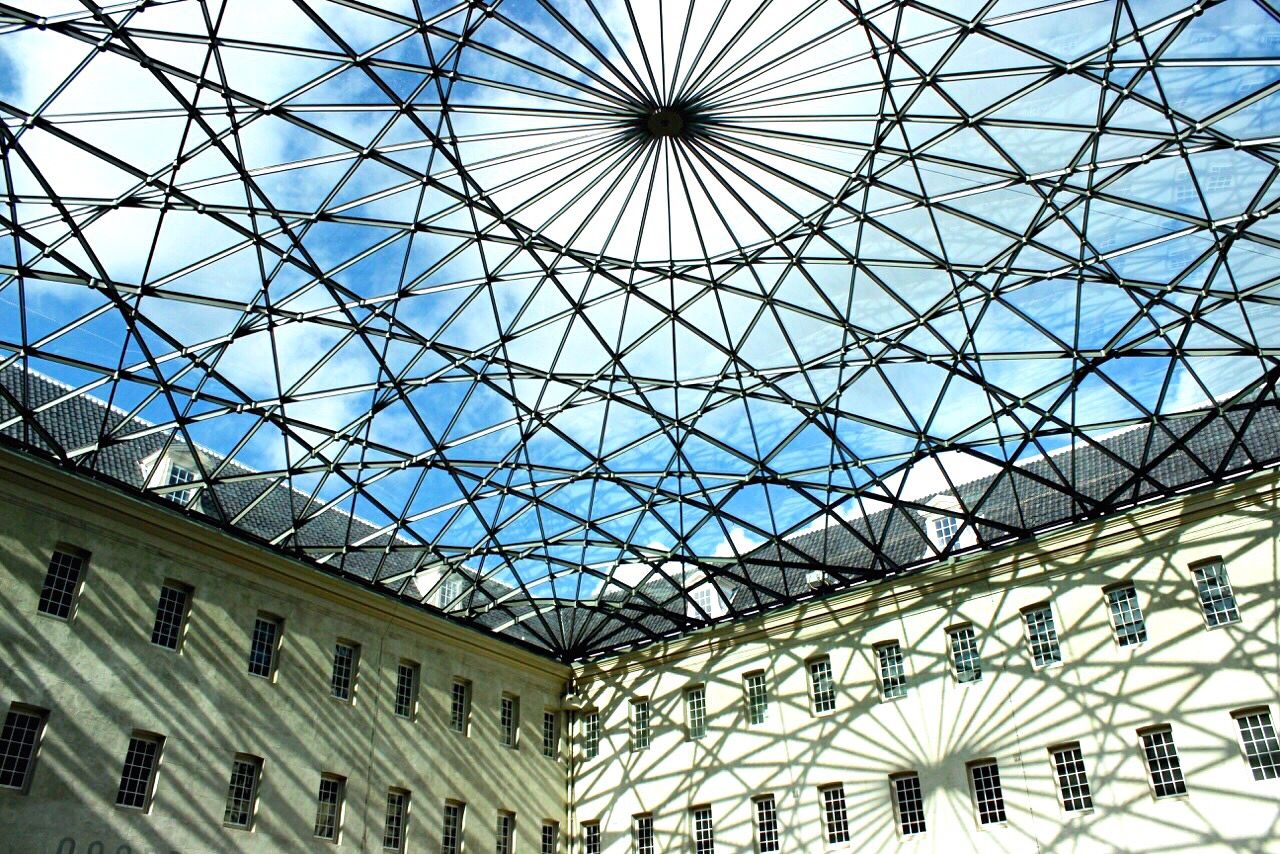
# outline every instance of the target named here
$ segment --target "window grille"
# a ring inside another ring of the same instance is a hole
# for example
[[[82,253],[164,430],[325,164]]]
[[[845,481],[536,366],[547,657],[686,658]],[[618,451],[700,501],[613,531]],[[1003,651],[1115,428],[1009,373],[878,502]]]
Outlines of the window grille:
[[[1236,601],[1225,566],[1221,561],[1215,561],[1192,569],[1204,617],[1208,626],[1213,627],[1233,623],[1240,619]]]
[[[35,764],[37,750],[47,713],[43,710],[12,704],[7,714],[0,736],[0,787],[25,792],[29,787]]]
[[[257,793],[262,765],[262,758],[237,753],[233,761],[224,813],[224,824],[232,827],[248,829],[251,825],[256,806]]]
[[[631,717],[632,731],[632,751],[638,751],[647,750],[650,744],[650,708],[648,699],[632,701]]]
[[[127,808],[145,810],[149,808],[155,772],[163,739],[159,736],[146,734],[135,734],[130,739],[127,747],[115,804]]]
[[[387,794],[384,830],[382,845],[384,851],[400,854],[404,851],[410,795],[406,789],[390,788]]]
[[[515,819],[513,814],[504,811],[498,813],[495,832],[496,840],[495,854],[512,854],[514,843],[514,825]]]
[[[584,854],[601,854],[601,837],[599,823],[583,823],[584,841]]]
[[[981,825],[1004,823],[1007,819],[998,765],[994,760],[970,765],[970,774],[978,820]]]
[[[175,463],[171,463],[166,485],[175,486],[195,482],[198,478],[197,472]],[[178,490],[165,493],[164,497],[173,502],[184,506],[189,503],[196,491],[195,487],[182,490]]]
[[[1129,585],[1111,590],[1107,593],[1111,619],[1118,644],[1122,647],[1144,643],[1147,638],[1145,622],[1134,587]]]
[[[358,653],[358,646],[347,642],[338,641],[335,646],[331,679],[331,695],[335,698],[341,700],[351,700]]]
[[[270,679],[275,673],[277,648],[282,624],[278,618],[260,614],[256,620],[251,639],[251,646],[248,663],[248,673]]]
[[[706,704],[705,687],[697,686],[686,689],[685,696],[686,722],[688,739],[694,740],[703,738],[706,734]]]
[[[850,836],[844,789],[842,784],[821,789],[825,835],[828,846],[850,842]]]
[[[652,815],[633,815],[633,826],[632,831],[635,854],[655,854]]]
[[[707,806],[697,807],[692,810],[693,816],[694,832],[693,837],[695,854],[714,854],[715,847],[714,842],[714,832],[711,807]]]
[[[1051,751],[1058,783],[1059,792],[1064,810],[1068,812],[1079,812],[1091,810],[1093,806],[1090,789],[1080,747],[1076,745],[1070,745]]]
[[[766,722],[768,715],[768,698],[765,673],[759,672],[746,675],[744,682],[746,698],[748,722],[753,725],[758,725]]]
[[[593,758],[598,755],[601,736],[599,713],[594,710],[584,712],[583,721],[584,753],[587,758]]]
[[[982,677],[981,661],[978,654],[974,629],[970,626],[960,627],[949,632],[950,646],[955,678],[958,683],[971,683],[980,681]]]
[[[951,516],[940,516],[932,519],[931,524],[935,544],[939,550],[947,548],[958,530],[959,522],[958,518]]]
[[[558,735],[557,728],[558,717],[555,711],[544,711],[542,733],[543,756],[553,759],[558,757]]]
[[[900,833],[905,836],[921,834],[926,831],[926,823],[921,785],[917,774],[912,773],[892,777],[894,799]]]
[[[85,560],[82,556],[61,551],[54,551],[51,558],[43,583],[38,605],[39,612],[62,619],[69,619],[72,614]]]
[[[808,667],[812,707],[815,713],[826,713],[834,710],[836,706],[836,697],[832,669],[829,658],[824,656],[810,661]]]
[[[1176,796],[1186,794],[1185,782],[1175,744],[1169,727],[1166,726],[1141,733],[1144,756],[1156,798]]]
[[[412,720],[415,716],[417,703],[420,672],[420,667],[417,663],[403,659],[398,665],[394,707],[395,715]]]
[[[1042,667],[1061,662],[1061,653],[1051,608],[1047,605],[1025,610],[1024,616],[1029,644],[1035,666]]]
[[[450,711],[450,728],[456,732],[466,734],[468,729],[470,705],[470,683],[460,680],[455,680],[451,688]]]
[[[337,841],[339,832],[345,783],[345,779],[334,775],[326,774],[321,776],[317,800],[317,809],[313,836],[323,840]]]
[[[441,842],[441,854],[459,854],[461,846],[461,836],[465,805],[459,802],[446,801],[444,806]]]
[[[558,824],[551,822],[544,822],[541,829],[541,854],[557,854],[558,848]]]
[[[755,799],[756,838],[757,850],[763,854],[767,852],[776,852],[780,850],[780,839],[775,800],[772,795],[766,795]]]
[[[182,631],[188,610],[190,588],[171,582],[167,582],[161,586],[151,638],[151,642],[166,649],[177,650],[181,641]]]
[[[1239,713],[1235,717],[1240,730],[1241,739],[1245,754],[1255,780],[1275,779],[1280,776],[1280,745],[1269,710],[1262,709]]]
[[[501,742],[503,746],[511,748],[517,747],[519,723],[519,699],[510,695],[501,697],[500,706],[500,722]]]
[[[907,684],[904,657],[900,644],[896,642],[879,645],[877,649],[879,668],[881,695],[883,700],[889,700],[907,696]]]

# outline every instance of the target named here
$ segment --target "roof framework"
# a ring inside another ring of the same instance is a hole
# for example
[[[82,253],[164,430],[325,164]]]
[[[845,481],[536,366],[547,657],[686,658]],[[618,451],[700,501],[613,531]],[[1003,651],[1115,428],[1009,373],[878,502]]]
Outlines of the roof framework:
[[[807,570],[826,568],[821,590],[837,589],[1275,462],[1255,415],[1275,405],[1280,230],[1276,227],[1280,141],[1280,18],[1271,2],[872,2],[752,0],[184,1],[100,5],[85,1],[0,4],[0,371],[5,435],[68,466],[109,477],[341,572],[432,602],[434,570],[447,566],[471,579],[450,613],[568,659],[655,639],[816,595]],[[155,449],[196,448],[194,488],[108,467],[107,450],[137,446],[156,467]],[[90,436],[70,440],[46,416],[78,397],[109,404]],[[289,512],[274,529],[249,518],[282,493]],[[32,371],[68,384],[53,398],[31,390]],[[941,541],[928,528],[938,514],[957,521]]]

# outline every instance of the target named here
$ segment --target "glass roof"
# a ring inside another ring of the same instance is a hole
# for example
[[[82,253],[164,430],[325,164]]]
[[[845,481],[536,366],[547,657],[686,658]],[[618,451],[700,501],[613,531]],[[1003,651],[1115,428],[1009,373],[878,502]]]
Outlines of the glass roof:
[[[751,0],[340,0],[180,0],[106,5],[19,0],[0,11],[0,394],[5,435],[20,446],[183,507],[230,529],[564,658],[582,657],[787,604],[1275,462],[1273,407],[1278,336],[1280,96],[1280,20],[1269,2],[871,2]]]

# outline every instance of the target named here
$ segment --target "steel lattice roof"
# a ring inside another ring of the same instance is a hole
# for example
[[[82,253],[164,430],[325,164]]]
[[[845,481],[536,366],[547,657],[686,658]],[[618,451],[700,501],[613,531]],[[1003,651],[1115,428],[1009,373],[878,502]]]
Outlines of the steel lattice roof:
[[[1278,460],[1276,413],[1280,125],[1280,19],[1272,2],[871,2],[751,0],[379,0],[182,0],[113,4],[20,1],[0,7],[0,431],[11,442],[329,568],[569,660],[661,638],[867,582],[1270,465]],[[170,484],[166,460],[188,459],[195,480]]]

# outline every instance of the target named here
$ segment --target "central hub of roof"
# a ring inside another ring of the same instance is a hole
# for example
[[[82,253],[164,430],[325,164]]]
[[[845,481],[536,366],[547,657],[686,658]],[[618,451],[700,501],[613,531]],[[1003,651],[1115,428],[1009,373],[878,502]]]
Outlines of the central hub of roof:
[[[675,137],[681,135],[685,125],[685,116],[677,109],[669,107],[655,109],[648,117],[646,123],[650,132],[656,137]]]

